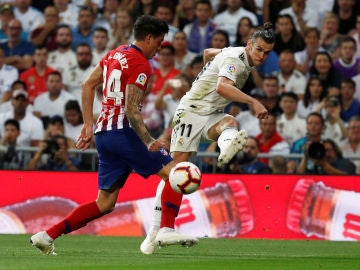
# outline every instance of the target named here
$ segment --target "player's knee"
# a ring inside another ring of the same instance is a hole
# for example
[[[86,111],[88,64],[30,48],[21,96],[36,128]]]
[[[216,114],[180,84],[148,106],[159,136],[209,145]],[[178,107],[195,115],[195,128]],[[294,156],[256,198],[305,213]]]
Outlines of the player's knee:
[[[232,127],[239,128],[240,126],[238,122],[233,116],[229,115],[224,118],[223,118],[222,122],[222,126],[223,128],[227,128]]]

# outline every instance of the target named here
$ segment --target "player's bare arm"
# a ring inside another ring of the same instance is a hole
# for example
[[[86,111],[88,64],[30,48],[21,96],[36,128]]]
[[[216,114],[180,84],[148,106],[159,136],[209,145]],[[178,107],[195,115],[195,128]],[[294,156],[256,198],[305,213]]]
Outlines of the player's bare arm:
[[[133,129],[139,137],[144,143],[144,144],[148,145],[154,141],[154,140],[149,133],[145,125],[139,109],[139,105],[142,101],[144,97],[145,92],[132,84],[127,86],[126,92],[125,113]]]
[[[233,81],[225,77],[219,77],[217,83],[217,93],[226,99],[232,101],[234,101],[248,104],[253,107],[254,111],[255,111],[256,117],[261,119],[267,117],[268,113],[267,109],[256,99],[244,93],[240,90],[236,88]]]
[[[84,122],[84,124],[77,142],[76,147],[83,150],[87,149],[90,145],[93,134],[93,103],[95,94],[95,90],[96,86],[102,83],[103,75],[102,77],[103,69],[98,64],[92,71],[82,84],[82,111]]]
[[[205,49],[203,53],[203,61],[205,65],[208,62],[214,57],[221,52],[221,49],[215,48],[207,48],[209,49]]]

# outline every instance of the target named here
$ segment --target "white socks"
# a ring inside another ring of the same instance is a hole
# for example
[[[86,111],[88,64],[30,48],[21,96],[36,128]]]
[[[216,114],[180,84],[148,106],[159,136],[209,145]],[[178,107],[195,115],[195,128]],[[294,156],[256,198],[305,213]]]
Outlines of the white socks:
[[[234,127],[229,127],[225,129],[224,129],[220,135],[217,141],[217,143],[220,149],[220,152],[224,152],[222,151],[227,148],[227,147],[231,142],[231,141],[235,136],[238,132],[238,129]]]
[[[157,187],[156,194],[154,209],[153,209],[151,225],[149,232],[155,231],[159,230],[161,221],[161,196],[165,185],[165,181],[161,180],[158,185]]]

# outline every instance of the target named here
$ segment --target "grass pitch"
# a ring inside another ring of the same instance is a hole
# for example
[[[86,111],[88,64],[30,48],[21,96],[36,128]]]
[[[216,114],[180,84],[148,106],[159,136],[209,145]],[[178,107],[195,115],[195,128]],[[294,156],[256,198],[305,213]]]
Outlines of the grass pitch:
[[[360,242],[302,241],[266,240],[244,239],[202,239],[198,245],[190,248],[185,248],[178,246],[171,246],[159,249],[152,255],[144,255],[140,253],[139,246],[143,238],[135,237],[105,237],[78,235],[68,235],[57,239],[55,244],[58,256],[44,256],[35,248],[30,245],[29,241],[30,235],[0,235],[0,270],[29,269],[43,270],[64,269],[84,270],[97,269],[123,269],[170,270],[174,269],[189,270],[203,270],[214,269],[218,270],[261,269],[277,269],[305,270],[316,269],[326,270],[330,269],[339,270],[360,269]]]

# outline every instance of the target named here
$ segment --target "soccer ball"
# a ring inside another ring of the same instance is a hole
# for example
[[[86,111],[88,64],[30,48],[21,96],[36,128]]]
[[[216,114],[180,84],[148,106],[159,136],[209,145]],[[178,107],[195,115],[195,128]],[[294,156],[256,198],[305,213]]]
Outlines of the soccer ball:
[[[201,181],[202,176],[199,168],[194,164],[190,162],[181,162],[174,166],[170,172],[169,179],[170,184],[173,189],[177,192],[181,194],[189,194],[194,192],[200,187]]]

